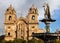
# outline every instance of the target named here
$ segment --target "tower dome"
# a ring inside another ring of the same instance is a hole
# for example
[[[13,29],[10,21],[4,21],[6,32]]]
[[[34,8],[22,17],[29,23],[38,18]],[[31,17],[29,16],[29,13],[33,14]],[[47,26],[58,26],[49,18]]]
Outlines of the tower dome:
[[[33,4],[32,7],[29,9],[36,9],[36,8]]]
[[[32,6],[29,10],[29,13],[32,14],[37,14],[38,10],[37,9],[33,4]]]
[[[8,9],[7,7],[6,13],[14,14],[13,13],[15,14],[16,12],[14,8],[13,8],[11,4],[10,5]]]

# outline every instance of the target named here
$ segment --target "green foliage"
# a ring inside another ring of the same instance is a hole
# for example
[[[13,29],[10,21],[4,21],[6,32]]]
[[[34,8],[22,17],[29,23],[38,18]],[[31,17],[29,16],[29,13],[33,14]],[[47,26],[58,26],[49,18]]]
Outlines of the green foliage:
[[[44,43],[44,41],[43,40],[31,39],[33,40],[28,40],[28,43]]]
[[[15,43],[24,43],[26,41],[22,39],[16,39],[12,42]]]
[[[6,41],[4,40],[2,40],[2,43],[6,43]]]
[[[53,43],[60,43],[60,40],[54,40]]]
[[[8,41],[2,40],[2,43],[25,43],[26,41],[22,39],[16,39],[13,41]]]
[[[40,39],[39,40],[35,39],[33,39],[26,41],[22,39],[16,39],[13,41],[8,41],[8,42],[4,40],[3,39],[0,43],[44,43],[44,41]],[[60,43],[60,40],[53,40],[53,43]]]
[[[16,39],[13,41],[8,41],[8,42],[4,40],[2,40],[2,43],[45,43],[43,42],[45,41],[41,40],[34,39],[26,41],[22,39]]]
[[[9,41],[7,42],[6,40],[6,43],[13,43],[13,41]]]
[[[40,39],[39,41],[38,39],[38,43],[44,43],[44,41]]]

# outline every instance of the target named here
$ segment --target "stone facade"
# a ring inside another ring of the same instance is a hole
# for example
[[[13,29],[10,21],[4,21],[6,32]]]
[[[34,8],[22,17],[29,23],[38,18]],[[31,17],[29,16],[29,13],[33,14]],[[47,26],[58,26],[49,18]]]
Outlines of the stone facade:
[[[32,39],[32,35],[33,31],[35,33],[43,33],[45,31],[43,29],[39,29],[38,26],[39,25],[38,20],[38,12],[37,8],[33,5],[32,6],[29,10],[28,14],[25,19],[24,17],[23,19],[22,15],[18,20],[16,16],[16,11],[15,10],[12,6],[11,4],[10,7],[6,10],[5,17],[5,24],[4,22],[5,28],[5,33],[4,31],[5,35],[5,40],[9,41],[10,40],[14,40],[16,38],[20,39],[18,38],[26,40],[29,39],[29,40]]]

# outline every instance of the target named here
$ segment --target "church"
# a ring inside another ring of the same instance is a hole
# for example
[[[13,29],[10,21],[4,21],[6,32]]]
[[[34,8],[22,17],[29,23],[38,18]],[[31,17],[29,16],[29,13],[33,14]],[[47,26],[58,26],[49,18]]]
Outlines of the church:
[[[4,28],[5,32],[4,30],[5,38],[3,38],[7,41],[12,40],[12,42],[15,38],[19,39],[30,40],[32,39],[32,33],[44,33],[44,29],[39,29],[38,24],[39,26],[38,15],[39,17],[38,10],[33,4],[29,9],[28,12],[28,16],[27,14],[26,18],[25,18],[21,16],[18,20],[17,18],[15,9],[11,6],[13,5],[10,5],[7,9],[5,13],[5,17]]]

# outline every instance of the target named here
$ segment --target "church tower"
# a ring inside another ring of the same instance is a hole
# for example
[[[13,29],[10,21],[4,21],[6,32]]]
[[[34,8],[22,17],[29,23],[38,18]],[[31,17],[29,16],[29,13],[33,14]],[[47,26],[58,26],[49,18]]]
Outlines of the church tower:
[[[33,32],[37,32],[38,28],[38,12],[37,8],[33,5],[32,6],[29,10],[28,16],[27,16],[29,23],[28,21],[29,27],[28,25],[29,29],[29,40],[32,39],[32,34]]]
[[[16,12],[12,6],[11,4],[10,7],[6,10],[5,17],[5,24],[4,22],[5,28],[5,40],[9,41],[10,40],[14,40],[16,37]]]

